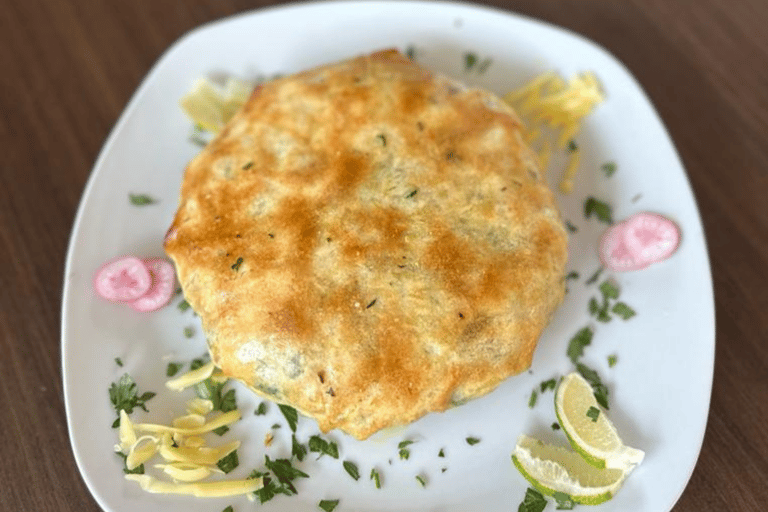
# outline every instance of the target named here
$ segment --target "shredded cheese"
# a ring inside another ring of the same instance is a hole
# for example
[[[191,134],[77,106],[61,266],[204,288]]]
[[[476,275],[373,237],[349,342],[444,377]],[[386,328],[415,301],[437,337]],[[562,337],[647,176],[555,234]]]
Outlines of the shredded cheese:
[[[143,436],[137,440],[130,448],[126,458],[126,468],[129,470],[133,470],[148,460],[158,452],[158,439],[152,436]]]
[[[209,432],[226,425],[233,423],[241,418],[241,414],[237,409],[220,415],[213,420],[197,428],[180,428],[164,425],[144,423],[140,423],[134,424],[134,429],[141,432],[160,433],[177,433],[186,436],[191,436],[203,434]]]
[[[196,464],[175,462],[170,464],[158,464],[154,467],[160,469],[175,481],[188,482],[196,482],[206,478],[211,475],[212,471],[209,467]]]
[[[168,461],[175,462],[183,462],[200,465],[214,465],[221,459],[237,449],[240,445],[240,441],[235,441],[216,448],[201,447],[193,448],[180,446],[176,447],[164,443],[160,445],[159,450],[160,455]]]
[[[176,378],[166,382],[166,387],[176,391],[181,391],[205,380],[210,377],[215,369],[213,362],[210,362],[197,369],[186,373]]]
[[[180,483],[165,482],[148,475],[125,474],[126,480],[138,482],[143,490],[152,493],[191,495],[197,497],[226,497],[253,493],[263,487],[263,479],[259,478],[240,480],[227,480],[210,482]]]

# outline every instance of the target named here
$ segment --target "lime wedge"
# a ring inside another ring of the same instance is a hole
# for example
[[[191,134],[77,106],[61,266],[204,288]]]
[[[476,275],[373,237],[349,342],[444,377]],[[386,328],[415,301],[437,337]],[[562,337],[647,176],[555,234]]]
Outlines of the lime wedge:
[[[520,435],[511,458],[513,463],[525,478],[541,493],[559,499],[567,498],[579,504],[596,505],[611,499],[621,487],[626,477],[633,469],[600,469],[588,463],[577,453],[561,447],[549,445],[528,436]]]
[[[579,374],[575,372],[563,378],[558,385],[555,394],[555,409],[558,420],[572,447],[588,462],[597,468],[630,470],[643,460],[644,452],[624,445],[614,426],[596,400],[591,385]]]

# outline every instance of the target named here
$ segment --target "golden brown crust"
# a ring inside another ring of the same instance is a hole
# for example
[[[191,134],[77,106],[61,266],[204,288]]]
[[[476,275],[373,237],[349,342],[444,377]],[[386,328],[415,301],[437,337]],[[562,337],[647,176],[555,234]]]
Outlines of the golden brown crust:
[[[531,152],[522,142],[518,117],[495,96],[428,72],[392,49],[276,80],[258,87],[246,105],[186,170],[179,208],[164,246],[175,262],[186,298],[201,317],[214,361],[225,373],[246,383],[257,391],[314,417],[324,431],[337,427],[361,439],[386,426],[403,424],[489,391],[504,379],[529,367],[538,338],[563,296],[567,240],[550,191],[541,179]]]

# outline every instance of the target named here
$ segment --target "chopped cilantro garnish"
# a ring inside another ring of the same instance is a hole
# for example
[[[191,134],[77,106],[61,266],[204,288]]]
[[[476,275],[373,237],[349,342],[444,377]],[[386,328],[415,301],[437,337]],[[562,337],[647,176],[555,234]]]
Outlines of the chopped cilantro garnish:
[[[600,284],[599,288],[604,297],[608,299],[617,299],[619,296],[619,290],[615,283],[609,279],[604,281]]]
[[[610,368],[614,367],[616,364],[618,359],[616,355],[609,355],[607,358],[608,364]]]
[[[481,440],[478,438],[472,437],[468,437],[467,436],[466,441],[470,446],[472,446],[479,443]]]
[[[406,448],[415,442],[412,440],[403,440],[398,445],[399,452],[399,456],[401,460],[408,460],[410,455],[410,451]]]
[[[219,460],[216,464],[218,468],[226,474],[230,472],[235,469],[239,465],[239,461],[236,449],[234,451]]]
[[[598,418],[600,413],[599,409],[593,406],[590,406],[586,413],[586,416],[590,418],[593,422],[596,422]]]
[[[298,493],[297,492],[292,482],[295,478],[307,478],[310,476],[298,469],[293,467],[289,459],[277,459],[273,461],[267,456],[265,456],[265,465],[274,475],[280,483],[294,494]]]
[[[416,478],[417,482],[421,485],[421,487],[425,488],[426,486],[427,481],[425,476],[421,475],[416,475],[415,480]]]
[[[113,428],[117,428],[120,424],[119,417],[121,410],[125,410],[127,414],[132,414],[134,407],[139,407],[148,412],[145,403],[157,394],[153,392],[146,392],[140,395],[138,393],[137,385],[130,376],[126,373],[116,382],[111,384],[109,388],[109,394],[110,400],[118,415],[118,417],[112,425]]]
[[[246,170],[250,169],[253,165],[253,161],[248,161],[247,163],[242,166],[242,170]]]
[[[483,60],[477,67],[477,74],[481,74],[485,73],[492,63],[493,62],[492,58],[488,57]]]
[[[278,406],[283,415],[286,419],[292,432],[296,432],[297,425],[298,421],[298,414],[295,408],[284,404],[278,404]]]
[[[570,341],[567,350],[567,355],[572,362],[576,363],[579,358],[583,355],[584,349],[586,346],[590,345],[593,337],[593,330],[589,327],[584,327],[578,331]]]
[[[151,197],[145,194],[135,194],[129,193],[129,200],[132,205],[137,206],[143,206],[155,203],[155,200]]]
[[[596,371],[581,363],[576,363],[577,370],[592,387],[595,398],[602,407],[607,410],[609,409],[608,402],[608,389],[602,382]]]
[[[610,224],[613,222],[612,217],[611,208],[607,203],[599,201],[593,197],[588,197],[584,206],[584,213],[586,218],[590,218],[593,214],[601,221]]]
[[[205,364],[206,364],[206,358],[195,358],[190,364],[190,370],[195,370],[201,367]]]
[[[181,299],[183,300],[179,302],[177,306],[180,311],[183,312],[187,311],[190,307],[190,304],[185,300],[187,299]]]
[[[278,494],[284,494],[290,496],[293,494],[287,487],[281,485],[277,485],[271,477],[269,472],[262,472],[254,469],[248,477],[250,479],[263,477],[263,487],[253,493],[258,497],[261,504],[263,504],[271,499]]]
[[[231,389],[223,393],[223,389],[227,382],[218,382],[209,377],[209,378],[195,385],[195,391],[198,397],[212,401],[213,405],[213,410],[218,410],[222,412],[229,412],[237,409],[235,389]]]
[[[416,50],[414,45],[410,45],[406,48],[405,52],[406,56],[410,59],[414,61],[416,53]]]
[[[600,308],[600,306],[597,300],[594,297],[590,298],[590,299],[588,303],[588,308],[590,315],[595,316],[599,312]]]
[[[592,284],[598,280],[603,270],[603,267],[599,267],[595,272],[595,273],[584,283],[588,285]]]
[[[541,512],[545,509],[547,502],[543,495],[536,490],[529,487],[526,492],[523,502],[519,505],[518,512]]]
[[[533,408],[537,402],[538,394],[535,388],[531,393],[528,404],[529,408]]]
[[[476,54],[471,52],[466,52],[464,56],[465,71],[468,72],[474,67],[477,62],[478,58]]]
[[[168,377],[172,377],[176,375],[179,371],[183,365],[184,364],[171,362],[172,363],[168,363],[166,370],[166,376]]]
[[[310,437],[308,444],[310,452],[319,453],[318,459],[324,455],[328,455],[336,459],[339,457],[338,448],[337,444],[334,442],[330,442],[323,439],[319,435],[314,435]]]
[[[234,510],[232,506],[230,505],[221,511],[224,512],[234,512]]]
[[[267,411],[267,406],[265,402],[261,402],[257,407],[254,414],[257,415],[265,415]]]
[[[302,462],[307,453],[307,447],[299,443],[295,435],[296,434],[292,434],[292,457],[295,457],[298,461]]]
[[[338,498],[337,500],[322,500],[318,503],[318,507],[324,511],[327,512],[333,512],[334,509],[338,506],[339,502]]]
[[[616,172],[617,168],[617,164],[614,162],[605,162],[601,167],[601,169],[604,173],[606,177],[610,177]]]
[[[380,476],[378,472],[374,467],[371,471],[370,475],[370,479],[374,481],[375,486],[377,489],[381,489],[381,485]]]
[[[574,152],[578,150],[578,146],[574,140],[570,140],[567,145],[567,148],[569,152]]]
[[[281,425],[278,423],[276,423],[271,426],[271,429],[275,430],[281,428]]]
[[[556,386],[556,379],[553,378],[548,380],[541,383],[540,386],[540,392],[543,393],[548,390],[554,390]]]
[[[357,465],[349,461],[344,461],[343,466],[346,471],[354,480],[358,480],[360,477],[359,471]]]
[[[572,271],[568,273],[565,278],[566,280],[577,279],[580,277],[579,273],[575,271]]]
[[[409,198],[411,198],[415,196],[418,192],[418,189],[415,189],[404,197]]]
[[[217,428],[211,431],[217,435],[222,436],[227,432],[230,430],[228,426],[224,425],[224,426]]]
[[[565,222],[566,229],[571,233],[574,233],[578,231],[578,228],[569,221],[567,219]]]
[[[236,261],[232,266],[231,264],[231,269],[235,271],[238,271],[240,267],[243,262],[244,261],[242,257],[238,257]]]
[[[444,449],[441,448],[438,454],[438,457],[444,458],[445,456]]]
[[[627,320],[631,318],[636,315],[636,312],[630,307],[626,304],[622,302],[618,302],[614,304],[614,305],[611,311],[616,314],[624,320]]]
[[[117,357],[114,360],[118,367],[123,367],[123,362],[121,358]]]
[[[559,424],[560,423],[554,422],[551,425],[552,430],[559,430],[561,428]]]
[[[575,503],[572,499],[568,494],[562,492],[557,491],[553,494],[553,498],[556,500],[557,505],[556,510],[571,510],[575,508]]]
[[[195,333],[195,329],[193,327],[189,326],[188,326],[184,328],[184,336],[187,338],[191,338],[193,337]]]

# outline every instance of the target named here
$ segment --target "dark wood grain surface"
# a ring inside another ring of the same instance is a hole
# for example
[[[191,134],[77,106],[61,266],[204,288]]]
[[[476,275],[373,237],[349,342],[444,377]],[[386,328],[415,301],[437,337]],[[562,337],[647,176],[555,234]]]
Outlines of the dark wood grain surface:
[[[0,359],[0,510],[73,511],[99,510],[78,473],[69,443],[64,408],[60,358],[60,308],[66,247],[81,193],[102,143],[143,76],[167,47],[187,31],[204,22],[273,3],[259,0],[5,0],[0,9]],[[565,26],[600,43],[626,64],[648,93],[665,122],[685,164],[698,201],[707,234],[715,288],[717,336],[715,375],[708,426],[700,458],[689,484],[674,510],[678,512],[750,511],[768,508],[768,223],[768,2],[761,0],[559,0],[488,1],[491,5]]]

